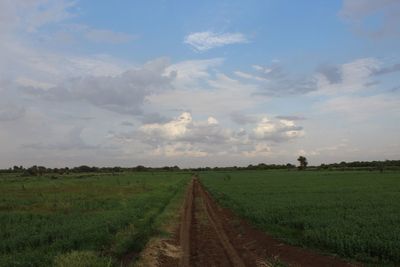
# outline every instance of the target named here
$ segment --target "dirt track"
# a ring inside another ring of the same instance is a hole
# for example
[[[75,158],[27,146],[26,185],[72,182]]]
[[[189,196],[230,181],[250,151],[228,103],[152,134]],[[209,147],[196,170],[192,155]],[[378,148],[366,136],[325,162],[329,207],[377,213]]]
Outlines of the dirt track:
[[[184,267],[193,266],[275,266],[281,263],[288,266],[354,266],[340,259],[329,256],[321,255],[312,251],[284,244],[253,227],[245,221],[240,219],[231,212],[218,206],[204,189],[198,180],[194,177],[188,188],[179,229],[176,234],[174,239],[164,241],[163,247],[172,247],[178,249],[179,253],[172,257],[165,253],[158,253],[159,257],[157,261],[159,266],[180,266]]]

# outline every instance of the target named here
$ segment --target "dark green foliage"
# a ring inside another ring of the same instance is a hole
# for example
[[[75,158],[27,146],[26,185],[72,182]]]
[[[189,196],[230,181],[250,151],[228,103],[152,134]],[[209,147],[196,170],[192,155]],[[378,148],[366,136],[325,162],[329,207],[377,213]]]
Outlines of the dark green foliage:
[[[196,172],[201,171],[211,171],[209,170],[222,171],[249,170],[276,170],[283,169],[292,170],[297,167],[293,164],[289,163],[285,164],[272,164],[260,163],[256,165],[251,164],[245,167],[240,167],[236,166],[230,167],[202,167],[198,168],[182,169],[178,166],[167,166],[159,168],[147,167],[140,165],[133,167],[92,167],[84,165],[78,167],[68,168],[69,167],[61,168],[49,168],[33,166],[27,169],[22,166],[13,166],[13,168],[5,169],[0,169],[0,174],[5,173],[23,173],[23,176],[34,176],[53,173],[58,174],[79,173],[108,173],[131,172],[154,172],[167,171],[171,172],[184,171]],[[377,170],[381,172],[385,170],[400,170],[400,160],[386,160],[384,161],[361,161],[349,162],[347,163],[343,161],[339,163],[323,164],[316,166],[310,166],[310,170],[320,169],[325,170]],[[301,156],[300,158],[306,160],[303,163],[302,169],[308,165],[306,158]]]
[[[385,170],[400,170],[400,160],[386,160],[384,161],[361,161],[347,162],[343,161],[339,163],[326,164],[322,164],[318,167],[319,169],[342,170],[367,170],[371,171],[376,170],[382,172]]]
[[[306,158],[307,157],[302,156],[298,156],[300,157],[296,160],[299,161],[299,165],[300,164],[298,168],[300,169],[298,170],[305,170],[308,164],[308,162]]]
[[[285,171],[242,171],[240,172],[204,172],[200,176],[203,183],[221,204],[232,209],[262,229],[293,244],[303,245],[327,252],[339,254],[341,256],[381,265],[387,264],[400,265],[400,172],[380,172],[358,171],[341,172],[321,171],[289,172]],[[232,176],[229,183],[225,182],[226,175]]]

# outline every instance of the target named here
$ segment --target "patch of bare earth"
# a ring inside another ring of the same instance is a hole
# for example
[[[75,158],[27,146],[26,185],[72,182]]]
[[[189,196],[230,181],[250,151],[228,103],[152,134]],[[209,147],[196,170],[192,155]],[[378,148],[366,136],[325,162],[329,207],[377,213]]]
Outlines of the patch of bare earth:
[[[191,266],[277,266],[282,264],[286,266],[308,266],[312,267],[329,266],[356,266],[341,259],[330,256],[319,254],[313,251],[285,244],[278,240],[253,227],[245,221],[239,218],[229,210],[219,207],[204,189],[198,180],[193,178],[187,190],[179,227],[175,231],[171,239],[156,239],[151,241],[143,252],[141,258],[146,260],[140,262],[140,266],[164,266],[171,267],[180,266],[184,267]]]
[[[179,266],[179,261],[182,256],[182,252],[178,244],[174,244],[174,240],[172,239],[159,238],[155,238],[150,241],[140,255],[140,259],[134,266],[142,267],[155,266]]]

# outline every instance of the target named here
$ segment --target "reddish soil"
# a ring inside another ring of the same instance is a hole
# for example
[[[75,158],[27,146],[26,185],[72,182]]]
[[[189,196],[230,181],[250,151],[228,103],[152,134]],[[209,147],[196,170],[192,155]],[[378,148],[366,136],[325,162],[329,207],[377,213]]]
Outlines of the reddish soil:
[[[330,256],[319,254],[313,251],[285,244],[261,231],[254,228],[250,224],[236,216],[230,210],[222,208],[216,204],[208,193],[204,189],[198,180],[194,178],[188,188],[179,229],[173,239],[166,241],[169,245],[177,248],[181,252],[170,258],[166,253],[160,253],[157,261],[159,266],[202,266],[280,266],[280,262],[287,266],[305,266],[310,267],[319,266],[356,266],[341,259]]]

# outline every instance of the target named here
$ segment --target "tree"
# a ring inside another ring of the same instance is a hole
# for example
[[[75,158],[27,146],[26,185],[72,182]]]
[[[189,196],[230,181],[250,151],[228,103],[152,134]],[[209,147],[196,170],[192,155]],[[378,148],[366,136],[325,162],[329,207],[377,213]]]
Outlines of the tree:
[[[286,167],[288,170],[295,168],[296,166],[290,163],[288,163],[287,162]]]
[[[39,174],[38,167],[35,165],[31,167],[26,170],[26,175],[37,176]]]
[[[299,165],[299,170],[302,170],[306,169],[306,168],[308,164],[306,157],[302,156],[298,156],[300,157],[297,159],[299,161],[300,167]]]
[[[45,173],[46,173],[46,169],[47,171],[46,167],[42,166],[38,166],[37,169],[37,174],[41,176]]]

